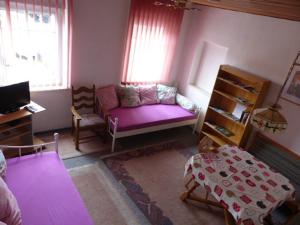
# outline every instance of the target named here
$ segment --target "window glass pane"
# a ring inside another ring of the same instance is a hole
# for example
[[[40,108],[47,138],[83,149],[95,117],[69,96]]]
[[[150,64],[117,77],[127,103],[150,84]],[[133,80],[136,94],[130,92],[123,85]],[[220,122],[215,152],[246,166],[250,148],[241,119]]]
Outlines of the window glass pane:
[[[14,83],[29,80],[30,84],[33,89],[44,89],[60,87],[61,88],[66,87],[62,77],[62,27],[57,21],[55,9],[49,10],[49,8],[42,9],[40,6],[30,7],[30,10],[24,7],[18,6],[18,9],[11,8],[10,12],[11,24],[11,28],[9,25],[5,9],[0,10],[1,35],[0,60],[0,80],[1,84]]]

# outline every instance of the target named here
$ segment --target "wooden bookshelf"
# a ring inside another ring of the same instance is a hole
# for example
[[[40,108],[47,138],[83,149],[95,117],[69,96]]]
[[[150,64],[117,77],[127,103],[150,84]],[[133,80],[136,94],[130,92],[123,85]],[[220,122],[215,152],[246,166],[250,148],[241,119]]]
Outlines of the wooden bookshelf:
[[[253,110],[261,105],[267,92],[270,82],[256,75],[249,73],[228,65],[221,65],[217,77],[206,114],[200,137],[201,138],[206,136],[212,140],[216,145],[220,146],[226,144],[234,145],[242,147],[245,147],[247,139],[251,131],[251,125],[249,124],[250,116]],[[241,119],[240,117],[232,116],[238,107],[242,107],[245,116]]]

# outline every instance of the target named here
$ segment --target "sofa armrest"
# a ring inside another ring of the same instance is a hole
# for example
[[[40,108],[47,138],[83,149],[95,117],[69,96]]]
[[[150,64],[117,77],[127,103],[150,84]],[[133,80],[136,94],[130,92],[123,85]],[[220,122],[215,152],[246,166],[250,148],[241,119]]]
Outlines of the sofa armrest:
[[[188,98],[178,93],[176,95],[176,104],[177,104],[183,108],[191,112],[192,112],[197,115],[200,113],[201,109],[201,108]]]

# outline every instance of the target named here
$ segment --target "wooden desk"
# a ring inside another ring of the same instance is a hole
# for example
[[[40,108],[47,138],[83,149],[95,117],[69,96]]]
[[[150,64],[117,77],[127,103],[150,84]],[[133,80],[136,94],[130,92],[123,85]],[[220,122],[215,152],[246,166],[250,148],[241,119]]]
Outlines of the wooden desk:
[[[37,109],[35,113],[32,113],[24,109],[24,107],[17,111],[12,113],[4,114],[0,114],[0,145],[32,145],[33,143],[32,119],[32,115],[41,112],[46,109],[32,101],[29,105],[30,105]],[[13,150],[9,156],[17,154]]]

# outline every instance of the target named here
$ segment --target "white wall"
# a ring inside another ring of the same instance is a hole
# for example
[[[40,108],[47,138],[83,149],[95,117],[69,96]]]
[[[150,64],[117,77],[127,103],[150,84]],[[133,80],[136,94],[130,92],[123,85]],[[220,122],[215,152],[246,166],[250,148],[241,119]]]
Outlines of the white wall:
[[[119,83],[123,49],[123,42],[125,35],[126,25],[129,13],[130,0],[74,0],[74,24],[72,62],[72,84],[75,86],[96,84],[94,85],[99,86],[114,83]],[[35,115],[33,124],[35,132],[71,127],[71,116],[70,112],[71,100],[70,90],[57,90],[51,91],[36,92],[32,93],[32,99],[48,110]]]
[[[178,53],[181,57],[177,66],[177,78],[180,90],[202,106],[206,110],[210,94],[203,90],[200,90],[190,85],[190,80],[193,75],[193,64],[198,62],[196,49],[202,42],[207,41],[228,48],[227,55],[224,63],[229,64],[264,77],[272,81],[272,85],[266,99],[265,104],[269,104],[273,102],[278,91],[279,86],[283,83],[294,58],[300,49],[300,22],[291,21],[224,10],[207,7],[201,7],[201,12],[188,12],[185,14],[189,22],[185,22],[185,34],[181,44],[181,51]],[[280,103],[283,107],[282,113],[285,115],[289,123],[288,129],[284,133],[271,137],[276,141],[299,153],[300,155],[300,137],[299,128],[300,123],[296,116],[300,114],[300,107],[281,100]]]

